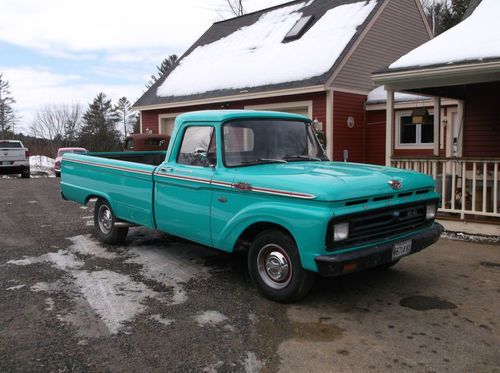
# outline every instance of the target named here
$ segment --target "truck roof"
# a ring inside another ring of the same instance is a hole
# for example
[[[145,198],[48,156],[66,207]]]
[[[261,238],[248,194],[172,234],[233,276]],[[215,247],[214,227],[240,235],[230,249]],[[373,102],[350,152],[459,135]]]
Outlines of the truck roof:
[[[270,111],[239,110],[207,110],[205,111],[199,111],[191,112],[179,115],[176,120],[176,123],[180,124],[186,122],[223,122],[235,119],[286,119],[295,120],[310,121],[310,119],[305,116],[296,114],[282,112]]]

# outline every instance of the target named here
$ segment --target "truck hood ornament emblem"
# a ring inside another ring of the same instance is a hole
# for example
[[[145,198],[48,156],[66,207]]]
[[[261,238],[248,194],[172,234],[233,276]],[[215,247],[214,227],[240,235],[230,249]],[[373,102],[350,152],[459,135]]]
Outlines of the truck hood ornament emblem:
[[[399,190],[402,189],[403,185],[402,181],[396,180],[389,180],[388,183],[391,188],[395,190]]]

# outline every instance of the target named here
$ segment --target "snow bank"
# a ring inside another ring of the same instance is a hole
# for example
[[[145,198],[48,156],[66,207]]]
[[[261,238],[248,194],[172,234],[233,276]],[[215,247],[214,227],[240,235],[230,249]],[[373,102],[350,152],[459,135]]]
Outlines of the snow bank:
[[[385,103],[387,98],[387,93],[383,85],[369,92],[367,99],[367,104],[381,103]],[[429,97],[411,94],[396,92],[395,95],[395,102],[415,101],[419,101],[431,99]]]
[[[490,58],[500,58],[500,23],[498,20],[500,13],[500,0],[483,0],[478,6],[472,15],[456,26],[403,56],[389,67],[391,69],[428,66],[438,64],[444,64],[462,61],[473,60],[480,60]]]
[[[44,156],[30,156],[29,160],[30,164],[30,170],[32,174],[47,174],[51,175],[55,172],[53,170],[55,161],[54,159]]]
[[[157,90],[157,96],[179,96],[195,94],[224,89],[240,89],[307,79],[324,74],[332,67],[356,32],[357,28],[364,22],[377,4],[377,0],[364,1],[343,5],[331,9],[308,30],[300,39],[286,43],[282,43],[285,36],[302,16],[301,10],[308,4],[304,2],[270,11],[262,15],[256,23],[240,29],[228,36],[209,44],[198,47],[180,62],[179,66],[172,72]]]

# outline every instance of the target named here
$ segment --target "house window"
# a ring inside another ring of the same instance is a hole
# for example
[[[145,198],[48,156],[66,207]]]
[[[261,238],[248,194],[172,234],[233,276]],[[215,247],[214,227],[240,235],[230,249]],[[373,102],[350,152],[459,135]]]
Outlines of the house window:
[[[411,111],[397,114],[398,143],[401,146],[431,146],[434,142],[434,118],[433,113],[429,115],[427,123],[419,124],[413,124],[412,121]]]
[[[288,41],[297,39],[301,37],[305,32],[312,22],[314,18],[313,16],[305,16],[301,18],[300,18],[285,36],[284,41]]]

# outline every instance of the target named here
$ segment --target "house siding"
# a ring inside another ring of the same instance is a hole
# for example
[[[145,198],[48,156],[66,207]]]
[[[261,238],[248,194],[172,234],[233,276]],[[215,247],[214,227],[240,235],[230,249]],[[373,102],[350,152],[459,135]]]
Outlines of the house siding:
[[[158,126],[159,122],[158,118],[160,114],[181,113],[202,110],[233,109],[244,109],[245,106],[252,105],[259,105],[283,103],[301,101],[312,101],[313,113],[313,118],[324,123],[324,129],[326,126],[326,92],[317,92],[317,93],[283,96],[264,98],[260,99],[236,101],[232,102],[183,107],[181,106],[167,109],[149,110],[142,111],[142,130],[144,133],[148,129],[157,134],[159,130]]]
[[[377,111],[367,111],[366,116],[366,163],[381,165],[385,165],[385,152],[386,116],[386,112],[381,110]]]
[[[366,137],[365,128],[365,104],[367,96],[363,95],[334,91],[333,106],[333,160],[339,161],[343,160],[343,151],[347,149],[349,153],[348,158],[348,162],[365,162],[365,135]],[[353,128],[348,128],[347,121],[350,116],[354,117],[355,124]]]
[[[427,29],[415,0],[390,0],[383,11],[334,80],[333,86],[337,88],[355,89],[362,91],[369,91],[373,89],[371,74],[390,64],[402,56],[430,39]]]
[[[496,158],[500,158],[500,108],[498,96],[500,91],[500,81],[491,83],[472,85],[467,88],[467,94],[465,99],[464,138],[463,156],[467,157],[473,157],[478,158],[483,157]]]

